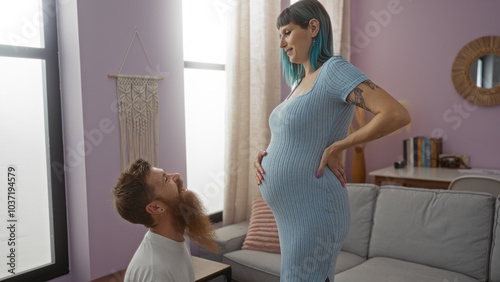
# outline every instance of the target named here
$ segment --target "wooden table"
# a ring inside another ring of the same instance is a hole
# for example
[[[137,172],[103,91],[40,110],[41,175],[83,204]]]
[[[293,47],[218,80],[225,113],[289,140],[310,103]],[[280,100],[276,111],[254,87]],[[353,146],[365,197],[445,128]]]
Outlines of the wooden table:
[[[192,259],[195,276],[195,282],[204,282],[219,276],[223,275],[227,278],[225,279],[230,282],[232,278],[231,267],[230,265],[225,264],[194,256],[192,256]]]
[[[464,170],[445,168],[415,167],[408,167],[401,169],[396,169],[392,166],[370,172],[369,175],[375,177],[374,184],[380,186],[385,181],[398,183],[404,186],[408,186],[439,189],[447,189],[451,181],[457,177],[465,175]],[[474,172],[480,173],[488,170],[476,169],[472,169],[470,175]]]

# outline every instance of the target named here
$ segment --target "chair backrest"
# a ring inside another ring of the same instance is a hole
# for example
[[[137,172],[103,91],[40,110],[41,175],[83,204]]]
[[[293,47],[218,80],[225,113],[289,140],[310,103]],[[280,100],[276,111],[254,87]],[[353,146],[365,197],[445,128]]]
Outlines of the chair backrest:
[[[485,176],[481,175],[465,175],[457,178],[452,181],[449,186],[449,190],[467,191],[482,192],[489,193],[496,197],[500,194],[500,177],[496,178],[496,177]]]

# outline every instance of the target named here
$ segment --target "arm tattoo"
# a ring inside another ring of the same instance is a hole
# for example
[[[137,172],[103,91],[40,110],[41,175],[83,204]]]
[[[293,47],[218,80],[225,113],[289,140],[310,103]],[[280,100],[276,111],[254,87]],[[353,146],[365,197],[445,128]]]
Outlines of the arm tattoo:
[[[363,91],[361,88],[356,87],[353,91],[354,96],[352,100],[351,98],[348,102],[349,103],[356,106],[372,112],[373,111],[369,108],[367,106],[362,95]]]
[[[361,88],[357,87],[353,90],[354,97],[347,102],[351,104],[364,109],[373,113],[371,109],[367,106],[362,95],[363,91],[364,92]],[[375,88],[379,88],[378,86],[371,81],[367,80],[362,83],[364,84],[370,88],[370,89],[375,90]]]
[[[373,90],[375,90],[375,88],[379,88],[379,86],[374,83],[370,80],[365,80],[367,81],[361,82]]]

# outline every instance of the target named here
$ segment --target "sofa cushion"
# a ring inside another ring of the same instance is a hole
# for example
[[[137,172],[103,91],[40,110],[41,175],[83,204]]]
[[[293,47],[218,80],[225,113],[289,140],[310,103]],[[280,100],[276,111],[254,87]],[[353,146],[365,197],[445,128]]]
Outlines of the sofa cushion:
[[[491,256],[491,263],[490,276],[491,282],[500,282],[500,195],[496,200],[495,218],[493,228],[494,226],[493,234],[493,238]]]
[[[343,245],[342,250],[355,254],[366,259],[368,254],[368,247],[372,225],[373,212],[378,192],[378,186],[371,184],[356,184],[348,183],[346,186],[348,194],[351,216],[351,221],[349,231]]]
[[[281,259],[281,255],[279,254],[248,250],[240,250],[225,254],[222,261],[232,266],[233,279],[237,281],[280,281]],[[335,273],[341,272],[356,266],[364,262],[365,259],[352,253],[340,251],[336,262]]]
[[[478,282],[479,280],[475,279],[459,273],[432,267],[414,263],[389,258],[379,257],[369,259],[365,262],[355,267],[335,275],[335,282],[359,282],[363,281],[378,282],[398,281],[413,282],[471,282]]]
[[[366,260],[365,259],[357,255],[348,252],[340,251],[336,262],[335,269],[335,274],[339,273],[358,265],[364,262]]]
[[[250,222],[245,240],[241,249],[248,250],[256,250],[276,253],[280,253],[280,248],[278,231],[276,222],[272,211],[262,197],[255,197],[252,201],[252,205]]]
[[[223,253],[225,253],[241,249],[243,243],[246,236],[249,224],[248,220],[233,224],[224,226],[215,230],[216,242],[219,246],[222,252],[220,253],[213,253],[207,250],[201,246],[198,247],[200,257],[220,262],[222,262],[223,257]]]
[[[488,276],[488,262],[494,206],[494,198],[488,194],[469,192],[407,188],[395,186],[384,186],[380,190],[375,209],[373,227],[369,250],[369,258],[380,256],[404,260],[461,273],[484,282]]]
[[[238,281],[253,281],[280,282],[281,255],[276,253],[272,253],[250,250],[240,250],[229,253],[223,255],[223,263],[231,265],[232,271],[232,279]]]

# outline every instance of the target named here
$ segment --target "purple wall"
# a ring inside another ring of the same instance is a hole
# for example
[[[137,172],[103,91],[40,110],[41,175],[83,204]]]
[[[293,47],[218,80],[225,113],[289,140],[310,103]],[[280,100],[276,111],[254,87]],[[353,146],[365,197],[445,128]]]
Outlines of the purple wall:
[[[491,35],[500,36],[500,19],[497,14],[500,9],[500,1],[476,0],[444,0],[440,1],[424,0],[417,1],[405,0],[352,0],[352,57],[351,61],[373,80],[399,100],[406,100],[410,102],[412,109],[410,113],[412,117],[411,131],[402,130],[398,133],[370,143],[365,147],[366,172],[392,165],[394,161],[402,159],[402,140],[415,136],[444,137],[444,153],[454,153],[469,154],[472,166],[478,168],[500,168],[500,124],[497,120],[500,116],[500,105],[485,107],[479,107],[468,104],[457,94],[451,79],[451,70],[455,57],[461,48],[469,42],[482,36]],[[352,154],[350,149],[346,166],[350,171]],[[367,176],[367,182],[373,182],[372,178]]]
[[[61,75],[64,80],[75,67],[71,60],[78,64],[78,51],[79,47],[80,81],[63,81],[63,102],[65,109],[65,126],[66,158],[80,159],[69,167],[67,178],[71,274],[55,280],[60,281],[83,281],[98,278],[126,267],[146,231],[143,226],[133,225],[120,218],[112,206],[111,190],[121,172],[120,151],[120,131],[116,108],[116,79],[107,77],[111,72],[117,74],[136,26],[153,65],[154,71],[149,66],[137,37],[122,70],[122,74],[151,75],[156,71],[165,78],[159,84],[160,122],[160,167],[186,175],[183,85],[182,22],[182,1],[86,0],[77,2],[76,8],[72,2],[59,3],[61,54]],[[78,150],[78,143],[85,140],[85,153]],[[73,120],[74,112],[71,107],[82,110]],[[80,132],[71,132],[73,127],[81,127]],[[68,47],[74,41],[79,39],[79,45]],[[66,26],[71,23],[77,27],[71,30]],[[65,55],[74,50],[73,58]],[[75,99],[68,98],[76,95]]]

